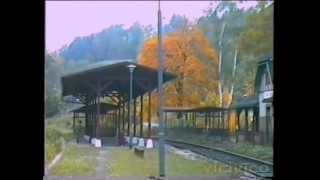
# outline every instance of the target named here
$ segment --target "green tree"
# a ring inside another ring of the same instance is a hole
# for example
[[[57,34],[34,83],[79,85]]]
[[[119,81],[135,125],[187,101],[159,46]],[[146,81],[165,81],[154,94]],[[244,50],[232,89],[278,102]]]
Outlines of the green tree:
[[[244,29],[240,34],[239,38],[240,58],[241,60],[240,65],[243,72],[238,75],[237,81],[243,83],[238,83],[238,88],[243,94],[250,95],[254,94],[254,82],[256,73],[257,63],[260,60],[273,55],[273,4],[269,4],[259,3],[256,9],[250,15],[247,20],[246,25]]]
[[[222,49],[222,70],[223,89],[230,89],[234,81],[235,86],[235,91],[234,89],[235,96],[249,95],[253,93],[254,81],[257,61],[266,56],[272,55],[273,49],[273,7],[272,3],[263,1],[259,2],[257,6],[246,10],[239,9],[234,2],[227,1],[225,2],[220,2],[216,8],[211,7],[206,11],[206,15],[200,18],[198,22],[198,25],[208,38],[213,45],[219,45],[220,35],[224,23],[225,25],[221,46],[217,46],[216,49],[218,50]],[[237,67],[235,75],[236,79],[233,78],[233,73],[235,54],[238,54],[237,59]],[[234,53],[236,49],[238,49],[238,53]]]
[[[219,63],[220,71],[219,75],[220,83],[219,89],[220,103],[224,106],[228,106],[230,99],[230,95],[232,98],[234,83],[234,72],[237,66],[238,58],[237,54],[239,54],[239,45],[238,38],[245,26],[247,17],[251,12],[251,10],[243,10],[238,8],[235,2],[229,2],[220,2],[216,8],[211,7],[206,11],[206,15],[198,20],[198,25],[207,36],[210,41],[212,45],[217,45],[216,48],[219,53]],[[217,98],[213,98],[212,100],[216,101]]]
[[[54,58],[46,52],[45,57],[45,113],[46,117],[50,117],[55,115],[60,112],[60,111],[63,106],[63,104],[61,100],[61,89],[60,78],[62,74],[63,70],[63,62]]]

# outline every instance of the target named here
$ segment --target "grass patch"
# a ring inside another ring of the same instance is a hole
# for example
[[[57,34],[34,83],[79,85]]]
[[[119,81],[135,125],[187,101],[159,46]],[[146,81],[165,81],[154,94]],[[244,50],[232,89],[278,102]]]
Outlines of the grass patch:
[[[145,156],[143,159],[136,156],[132,150],[120,149],[122,150],[111,150],[110,152],[112,160],[110,161],[111,167],[111,176],[158,176],[158,150],[149,150],[145,152]],[[225,165],[221,163],[215,162],[210,162],[203,160],[192,160],[186,159],[178,155],[172,153],[166,152],[166,165],[167,169],[166,172],[168,176],[205,176],[228,175],[236,175],[240,172],[236,169],[232,169],[232,170]]]
[[[168,160],[169,158],[168,167],[168,172],[170,176],[208,176],[227,175],[236,176],[238,175],[240,171],[239,170],[226,165],[218,162],[210,162],[206,160],[190,160],[174,154],[168,154]]]
[[[272,162],[273,160],[273,148],[271,147],[263,146],[259,145],[243,144],[237,144],[235,145],[228,150],[241,154],[242,154],[256,158],[263,160]]]
[[[72,140],[74,137],[72,129],[69,128],[71,127],[68,127],[66,122],[70,121],[69,119],[71,118],[67,117],[64,117],[62,118],[57,119],[53,120],[50,120],[46,129],[46,144],[45,146],[47,155],[46,164],[49,164],[53,159],[56,155],[62,151],[62,145],[63,141],[67,142]]]
[[[66,149],[62,161],[53,168],[52,171],[53,174],[59,176],[70,176],[74,175],[79,176],[90,176],[95,174],[96,170],[96,156],[98,156],[98,150],[91,147],[78,147],[74,145],[69,145]]]
[[[168,138],[173,139],[190,142],[191,143],[209,146],[223,149],[236,153],[248,156],[262,160],[266,161],[273,162],[273,147],[271,146],[254,145],[249,143],[239,143],[225,142],[227,141],[222,142],[219,138],[217,138],[203,134],[199,134],[187,132],[182,130],[177,130],[169,132],[168,137]]]
[[[64,116],[60,117],[59,117],[48,120],[48,127],[52,127],[60,130],[61,131],[67,132],[72,131],[72,127],[73,117],[69,115]]]

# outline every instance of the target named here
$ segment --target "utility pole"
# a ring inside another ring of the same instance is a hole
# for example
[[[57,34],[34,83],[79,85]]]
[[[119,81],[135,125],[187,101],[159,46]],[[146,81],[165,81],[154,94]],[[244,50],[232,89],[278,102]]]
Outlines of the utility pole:
[[[162,27],[161,19],[160,0],[159,0],[158,5],[158,50],[159,62],[158,79],[159,99],[159,175],[160,177],[164,177],[165,175],[165,157],[164,136],[163,117],[163,86],[162,88],[163,80],[163,57],[162,48],[161,29],[161,25]]]
[[[129,107],[128,111],[130,112],[131,108],[132,103],[133,89],[133,72],[136,67],[135,65],[131,64],[129,65],[128,66],[130,74],[130,90],[129,95],[130,93]],[[132,134],[129,130],[129,137],[130,135],[129,144],[129,148],[132,149]],[[129,118],[129,123],[128,130],[132,125],[132,115],[131,112]]]

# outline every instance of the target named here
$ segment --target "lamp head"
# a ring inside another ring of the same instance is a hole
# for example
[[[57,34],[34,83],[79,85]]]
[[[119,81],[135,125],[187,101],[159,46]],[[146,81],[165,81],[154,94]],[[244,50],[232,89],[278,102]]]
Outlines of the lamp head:
[[[136,65],[132,64],[131,64],[126,67],[128,67],[130,72],[133,72],[136,67]]]

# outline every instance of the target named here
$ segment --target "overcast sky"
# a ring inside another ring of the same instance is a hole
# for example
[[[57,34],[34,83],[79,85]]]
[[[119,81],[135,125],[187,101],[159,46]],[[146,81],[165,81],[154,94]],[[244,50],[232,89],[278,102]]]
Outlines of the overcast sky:
[[[50,52],[52,52],[71,42],[75,37],[84,36],[100,32],[111,25],[118,24],[123,24],[126,28],[130,26],[135,22],[138,22],[142,25],[151,25],[155,27],[157,23],[157,13],[158,1],[92,1],[94,2],[86,1],[46,1],[46,49]],[[210,1],[161,1],[161,9],[163,18],[163,24],[167,24],[173,14],[184,15],[190,20],[194,20],[205,14],[202,12],[210,6]],[[246,1],[248,2],[238,3],[238,7],[248,8],[257,4],[257,1]],[[214,7],[218,1],[212,1]]]

